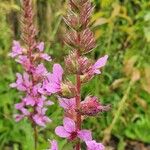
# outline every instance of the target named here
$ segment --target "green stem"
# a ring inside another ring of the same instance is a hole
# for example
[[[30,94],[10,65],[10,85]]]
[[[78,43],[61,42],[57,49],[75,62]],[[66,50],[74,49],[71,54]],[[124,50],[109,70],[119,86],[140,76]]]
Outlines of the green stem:
[[[33,126],[34,134],[34,150],[37,150],[38,142],[38,135],[37,126],[35,125]]]

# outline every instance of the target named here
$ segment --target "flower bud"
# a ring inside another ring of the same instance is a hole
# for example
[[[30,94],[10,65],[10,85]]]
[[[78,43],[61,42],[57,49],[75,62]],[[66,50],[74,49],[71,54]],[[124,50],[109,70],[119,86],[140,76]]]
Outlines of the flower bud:
[[[84,5],[83,3],[80,15],[80,20],[79,18],[81,25],[82,23],[82,28],[85,28],[89,25],[90,19],[91,14],[93,10],[93,7],[90,1],[83,0],[85,1],[83,1]]]
[[[79,29],[79,19],[77,15],[77,13],[76,15],[73,11],[69,11],[67,16],[63,18],[66,24],[70,27],[74,29]]]
[[[71,98],[75,96],[76,90],[74,85],[71,84],[73,83],[67,82],[66,83],[62,83],[61,86],[61,91],[60,95],[64,97]]]
[[[80,51],[81,54],[84,54],[90,52],[94,47],[95,49],[95,40],[93,32],[91,32],[89,28],[86,29],[79,33],[75,32],[77,31],[72,31],[67,34],[65,38],[65,40],[66,44],[67,44],[75,49],[78,49],[76,50]]]
[[[79,110],[77,110],[81,115],[94,116],[98,114],[100,112],[108,111],[110,108],[110,106],[109,105],[105,106],[100,103],[97,98],[98,97],[93,97],[89,96],[85,98],[85,100],[81,102],[81,105]]]
[[[78,6],[77,2],[76,2],[73,0],[69,0],[69,4],[72,10],[74,11],[78,11]]]
[[[92,79],[93,75],[87,73],[85,74],[80,76],[81,83],[85,83]]]
[[[79,58],[75,52],[73,52],[65,58],[65,62],[66,68],[68,72],[69,73],[73,74],[77,74],[81,75],[85,73],[86,72],[88,72],[89,68],[90,67],[92,63],[91,60],[90,60],[86,57],[85,57],[80,56]]]
[[[90,52],[94,47],[95,49],[95,40],[93,32],[92,33],[88,27],[87,29],[85,29],[82,33],[81,31],[80,38],[80,51],[82,54]]]

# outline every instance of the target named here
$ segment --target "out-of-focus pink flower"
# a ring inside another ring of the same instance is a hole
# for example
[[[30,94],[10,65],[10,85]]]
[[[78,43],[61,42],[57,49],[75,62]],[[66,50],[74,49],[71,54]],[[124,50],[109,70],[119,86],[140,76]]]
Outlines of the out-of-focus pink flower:
[[[49,54],[43,53],[39,55],[41,56],[40,57],[45,60],[47,61],[51,61],[51,59],[52,61],[51,56],[47,55]]]
[[[50,72],[47,77],[48,77],[48,82],[45,86],[45,88],[48,92],[52,93],[56,93],[61,91],[61,87],[62,79],[63,71],[62,67],[58,64],[54,64],[53,69],[53,73],[51,74]]]
[[[37,47],[39,51],[40,52],[39,57],[47,61],[51,61],[51,56],[47,55],[49,54],[43,53],[42,53],[44,50],[44,42],[40,42],[37,46]]]
[[[95,74],[101,74],[101,73],[100,69],[104,66],[105,66],[106,63],[108,58],[108,55],[106,55],[102,57],[97,60],[93,65],[91,64],[88,68],[88,70],[85,66],[83,70],[83,75],[81,75],[81,82],[85,83],[86,82],[93,78]],[[90,60],[89,63],[90,65]]]
[[[76,109],[76,102],[75,98],[70,98],[70,99],[58,97],[59,103],[59,105],[63,108],[64,108],[65,113],[65,117],[68,117],[74,120],[75,118],[76,120],[76,112],[77,114]]]
[[[13,41],[12,51],[9,55],[9,56],[14,57],[15,57],[22,54],[23,50],[23,49],[18,41]]]
[[[73,109],[77,108],[76,107],[76,102],[75,98],[69,98],[71,99],[63,98],[59,97],[58,99],[59,101],[59,105],[66,110]]]
[[[25,108],[25,104],[23,102],[15,104],[15,108],[21,112],[24,116],[29,116],[30,114],[30,112]]]
[[[44,65],[43,64],[39,64],[35,69],[36,70],[33,70],[34,79],[37,80],[39,80],[45,77],[46,77],[46,76],[48,72]]]
[[[28,57],[24,55],[22,55],[18,56],[18,59],[16,59],[17,62],[21,64],[26,71],[31,71],[32,67],[31,63]]]
[[[100,74],[101,72],[99,69],[104,66],[105,66],[106,63],[108,58],[108,55],[105,55],[105,56],[98,59],[94,65],[93,64],[92,70],[94,74]]]
[[[18,122],[24,118],[26,116],[19,114],[15,114],[14,117],[15,121]]]
[[[47,150],[58,150],[58,145],[56,140],[51,140],[53,141],[50,141],[51,146],[50,149]]]
[[[110,107],[109,105],[105,106],[100,103],[97,98],[98,97],[93,97],[89,96],[87,97],[86,97],[84,101],[81,102],[81,106],[79,110],[79,113],[80,111],[81,115],[94,116],[98,114],[100,112],[107,111],[111,108]]]
[[[41,53],[42,52],[44,51],[44,42],[40,42],[37,46],[37,47]]]
[[[63,126],[60,126],[56,127],[55,132],[58,136],[65,138],[67,138],[69,140],[73,140],[78,137],[79,138],[84,141],[92,140],[92,136],[90,131],[88,130],[77,130],[75,126],[75,122],[71,119],[67,117],[65,117],[63,121]]]
[[[90,141],[86,141],[87,149],[88,150],[104,150],[105,148],[103,144],[99,143],[98,143],[94,140]]]
[[[43,108],[37,107],[37,111],[36,109],[37,112],[38,113],[33,115],[33,119],[37,125],[38,124],[40,126],[41,126],[45,127],[46,123],[51,122],[51,119],[48,118],[45,113],[46,113],[47,109],[45,108]]]
[[[32,83],[29,79],[29,75],[25,72],[24,71],[23,76],[19,73],[16,74],[17,78],[16,83],[14,83],[10,84],[10,87],[15,88],[16,88],[21,91],[28,91],[32,85]]]

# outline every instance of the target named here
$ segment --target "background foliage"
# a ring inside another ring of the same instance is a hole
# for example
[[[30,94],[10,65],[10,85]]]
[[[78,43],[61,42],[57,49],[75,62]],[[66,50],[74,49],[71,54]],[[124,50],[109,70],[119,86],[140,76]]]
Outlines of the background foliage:
[[[93,137],[99,141],[103,140],[108,145],[107,149],[125,150],[123,149],[131,150],[138,145],[141,150],[145,147],[147,150],[150,143],[150,88],[150,2],[147,0],[93,0],[93,4],[95,5],[95,10],[92,17],[91,24],[97,40],[97,47],[92,53],[90,57],[97,58],[105,54],[109,54],[109,60],[101,76],[97,76],[88,84],[84,86],[82,94],[83,98],[86,94],[97,95],[104,104],[110,103],[112,107],[111,111],[100,115],[96,118],[89,118],[86,122],[85,120],[83,127],[91,129],[94,133]],[[15,80],[15,73],[21,69],[14,61],[8,57],[13,39],[20,40],[20,0],[1,0],[0,3],[0,82],[0,150],[22,150],[33,150],[33,140],[31,127],[26,120],[16,123],[13,119],[13,115],[16,111],[14,108],[14,103],[18,102],[21,95],[18,96],[17,91],[10,89],[9,84]],[[60,62],[63,66],[63,57],[68,52],[68,48],[63,43],[63,38],[66,28],[62,18],[66,11],[66,2],[63,0],[34,0],[35,11],[37,20],[35,22],[39,30],[39,40],[45,41],[46,45],[46,51],[53,56],[54,62]],[[59,142],[59,146],[61,150],[66,150],[67,141],[60,139],[54,135],[54,129],[56,125],[61,123],[63,110],[57,106],[57,103],[56,98],[51,98],[56,104],[48,111],[49,115],[53,120],[53,123],[48,125],[46,129],[39,129],[40,138],[39,139],[39,150],[46,149],[48,146],[48,139],[56,138]],[[47,64],[48,69],[51,70],[51,64]]]

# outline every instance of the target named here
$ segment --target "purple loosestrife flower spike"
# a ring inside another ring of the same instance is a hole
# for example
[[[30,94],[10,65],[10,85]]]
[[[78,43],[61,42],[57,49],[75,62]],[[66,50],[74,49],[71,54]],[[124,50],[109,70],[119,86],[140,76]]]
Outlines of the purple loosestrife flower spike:
[[[13,58],[15,58],[16,61],[21,64],[24,70],[23,74],[19,73],[16,74],[17,78],[16,82],[9,85],[13,88],[15,88],[20,91],[24,93],[24,96],[19,103],[14,106],[18,110],[19,114],[14,115],[16,121],[19,121],[25,117],[27,117],[31,122],[33,126],[37,125],[45,127],[46,123],[51,122],[51,120],[46,116],[47,107],[53,104],[54,103],[48,100],[47,100],[46,96],[50,96],[52,92],[47,92],[43,93],[40,91],[45,91],[45,87],[44,86],[48,79],[50,74],[47,70],[44,65],[43,60],[50,61],[51,61],[51,57],[48,54],[44,53],[44,42],[39,42],[39,44],[36,40],[36,37],[37,33],[35,28],[33,22],[34,15],[32,9],[32,4],[31,0],[23,0],[22,7],[22,16],[21,20],[22,26],[22,35],[21,35],[24,46],[20,46],[22,45],[17,41],[14,41],[13,44],[12,51],[9,55]],[[54,72],[58,71],[57,68],[54,68]],[[61,80],[60,78],[59,76],[59,80]]]
[[[92,136],[90,130],[82,130],[82,122],[85,118],[85,116],[96,116],[100,112],[107,111],[109,107],[101,104],[98,100],[98,98],[89,96],[84,99],[84,101],[81,101],[81,90],[84,82],[91,80],[94,76],[101,73],[101,69],[106,63],[108,58],[108,54],[100,58],[95,62],[87,57],[83,55],[92,51],[96,46],[96,41],[93,32],[89,29],[90,21],[90,17],[93,11],[93,7],[90,0],[69,0],[69,5],[70,7],[67,14],[64,18],[64,20],[69,27],[69,30],[65,37],[64,41],[72,50],[69,55],[65,59],[65,69],[69,75],[75,75],[75,83],[73,84],[67,77],[67,82],[64,82],[64,77],[61,76],[66,75],[60,65],[55,65],[53,69],[53,73],[48,75],[48,79],[44,85],[47,92],[51,93],[55,93],[55,92],[59,95],[58,98],[60,106],[63,108],[65,113],[63,122],[63,126],[56,127],[55,132],[59,137],[65,138],[71,141],[76,141],[74,146],[75,150],[81,150],[81,145],[80,140],[87,142],[87,150],[93,150],[93,146],[97,150],[103,150],[103,145],[92,140]]]

